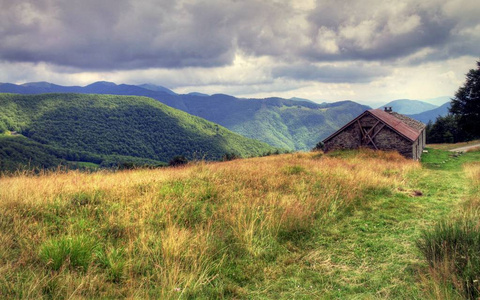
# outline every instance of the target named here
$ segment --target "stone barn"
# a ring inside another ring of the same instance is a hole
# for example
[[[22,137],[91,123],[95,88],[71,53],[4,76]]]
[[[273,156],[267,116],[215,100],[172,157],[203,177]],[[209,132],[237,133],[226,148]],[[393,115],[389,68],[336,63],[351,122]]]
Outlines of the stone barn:
[[[418,121],[392,111],[390,107],[383,109],[371,109],[366,111],[354,119],[330,136],[323,140],[325,152],[340,149],[353,149],[363,147],[387,151],[396,151],[408,158],[419,160],[425,146],[426,135],[425,130],[425,125]]]

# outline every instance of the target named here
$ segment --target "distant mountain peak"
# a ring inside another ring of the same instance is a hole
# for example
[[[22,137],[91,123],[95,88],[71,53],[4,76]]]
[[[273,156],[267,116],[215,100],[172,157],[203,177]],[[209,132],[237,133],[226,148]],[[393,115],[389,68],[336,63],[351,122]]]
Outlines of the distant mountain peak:
[[[186,95],[195,96],[202,97],[206,97],[210,96],[210,95],[202,93],[196,92],[191,92]]]
[[[164,92],[173,95],[177,95],[176,93],[171,90],[167,88],[162,86],[149,83],[144,83],[146,84],[137,85],[137,86],[148,90],[160,92]]]
[[[22,84],[21,85],[21,86],[28,87],[42,87],[46,88],[54,86],[56,86],[57,85],[44,81],[41,81],[37,82],[30,82]]]
[[[298,101],[302,101],[304,102],[317,103],[313,101],[308,99],[296,97],[293,97],[287,100]]]
[[[432,98],[424,100],[423,101],[439,106],[441,106],[447,103],[451,102],[452,96],[439,96],[441,97]]]
[[[98,86],[112,87],[117,86],[117,84],[113,82],[105,81],[98,81],[96,82],[95,82],[91,84],[87,85],[87,87]]]
[[[388,107],[392,107],[393,111],[402,114],[415,114],[434,109],[439,107],[433,104],[418,100],[402,99],[398,99],[390,102],[379,107],[378,108]]]

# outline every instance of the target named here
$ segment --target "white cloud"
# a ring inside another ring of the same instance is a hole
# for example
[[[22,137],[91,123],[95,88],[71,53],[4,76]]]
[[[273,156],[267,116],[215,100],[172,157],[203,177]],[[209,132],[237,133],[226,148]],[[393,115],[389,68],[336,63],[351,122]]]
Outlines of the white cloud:
[[[318,51],[323,52],[329,54],[336,54],[339,52],[339,48],[337,42],[337,36],[335,32],[323,26],[318,29],[318,33],[316,37],[316,41],[315,46],[318,50]]]
[[[390,32],[394,35],[400,35],[410,33],[421,25],[421,20],[420,16],[416,15],[410,15],[412,16],[407,16],[403,18],[393,18],[388,21],[387,25],[389,32]]]

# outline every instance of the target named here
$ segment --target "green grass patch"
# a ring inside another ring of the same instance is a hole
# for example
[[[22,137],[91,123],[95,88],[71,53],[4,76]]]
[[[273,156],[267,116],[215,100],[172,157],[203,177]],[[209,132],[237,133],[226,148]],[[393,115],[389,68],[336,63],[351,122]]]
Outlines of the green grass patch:
[[[86,271],[93,260],[93,254],[97,244],[93,238],[82,235],[83,236],[76,236],[72,237],[68,236],[52,239],[45,242],[40,246],[39,256],[40,260],[48,267],[56,271],[57,271],[63,266],[74,269],[79,269],[83,271]]]
[[[290,175],[300,174],[306,172],[306,169],[303,167],[299,165],[296,165],[292,166],[287,166],[285,169],[285,174]]]
[[[480,151],[475,151],[464,153],[457,153],[445,150],[430,148],[426,148],[428,152],[423,154],[421,159],[422,165],[430,169],[439,170],[461,170],[461,166],[466,163],[480,161]]]
[[[99,169],[100,165],[101,164],[98,164],[90,162],[72,162],[76,164],[81,168],[89,169],[91,170],[95,170]]]

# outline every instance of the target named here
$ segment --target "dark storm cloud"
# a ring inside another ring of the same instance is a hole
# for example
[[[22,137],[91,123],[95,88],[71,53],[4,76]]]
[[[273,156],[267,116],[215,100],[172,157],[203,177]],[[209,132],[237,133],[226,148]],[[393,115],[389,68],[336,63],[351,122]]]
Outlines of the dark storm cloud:
[[[175,1],[127,1],[123,0],[105,1],[40,1],[8,3],[8,10],[2,10],[0,18],[9,15],[9,21],[2,22],[0,33],[2,40],[0,47],[0,58],[9,61],[35,62],[42,61],[59,65],[90,69],[139,69],[155,67],[211,66],[224,65],[230,63],[234,54],[233,39],[223,25],[216,24],[221,16],[214,10],[198,9],[193,5],[175,5]]]
[[[364,1],[347,0],[343,1],[319,1],[315,10],[309,15],[310,27],[310,38],[321,47],[304,49],[303,54],[311,59],[320,61],[327,60],[392,60],[408,56],[426,48],[432,50],[432,55],[423,59],[426,61],[437,58],[444,58],[457,57],[463,55],[479,55],[478,48],[467,46],[480,43],[480,35],[470,34],[461,37],[457,34],[463,30],[477,26],[479,21],[469,17],[464,18],[468,9],[479,12],[480,5],[472,1],[409,1]],[[322,48],[323,38],[322,32],[332,32],[330,43],[335,43],[335,51],[328,51]],[[455,10],[464,10],[462,14],[455,13]]]
[[[361,64],[355,64],[341,67],[335,66],[317,66],[309,64],[294,64],[296,65],[291,65],[274,68],[272,73],[273,77],[277,78],[281,77],[286,78],[293,78],[299,80],[310,80],[331,83],[362,83],[369,82],[376,78],[389,75],[391,73],[385,68],[379,67],[365,66]]]
[[[308,67],[303,71],[297,69],[299,61],[317,62],[359,60],[378,61],[394,61],[428,48],[431,55],[417,58],[415,62],[468,55],[479,55],[480,36],[475,28],[479,23],[478,19],[479,5],[470,3],[475,1],[397,1],[348,1],[320,0],[311,8],[298,8],[298,1],[228,0],[186,0],[182,1],[160,0],[85,0],[81,1],[61,0],[37,0],[33,1],[0,0],[0,60],[11,62],[44,62],[56,66],[70,67],[79,70],[129,70],[155,68],[210,67],[230,65],[238,53],[254,56],[272,56],[276,62],[289,62],[294,64],[288,69],[277,68],[274,74],[280,76],[307,78],[322,78],[329,72],[335,76],[333,81],[344,80],[357,82],[367,78],[375,78],[373,74],[343,76],[343,70],[335,72],[327,68]],[[472,7],[466,8],[464,3],[469,3]]]

